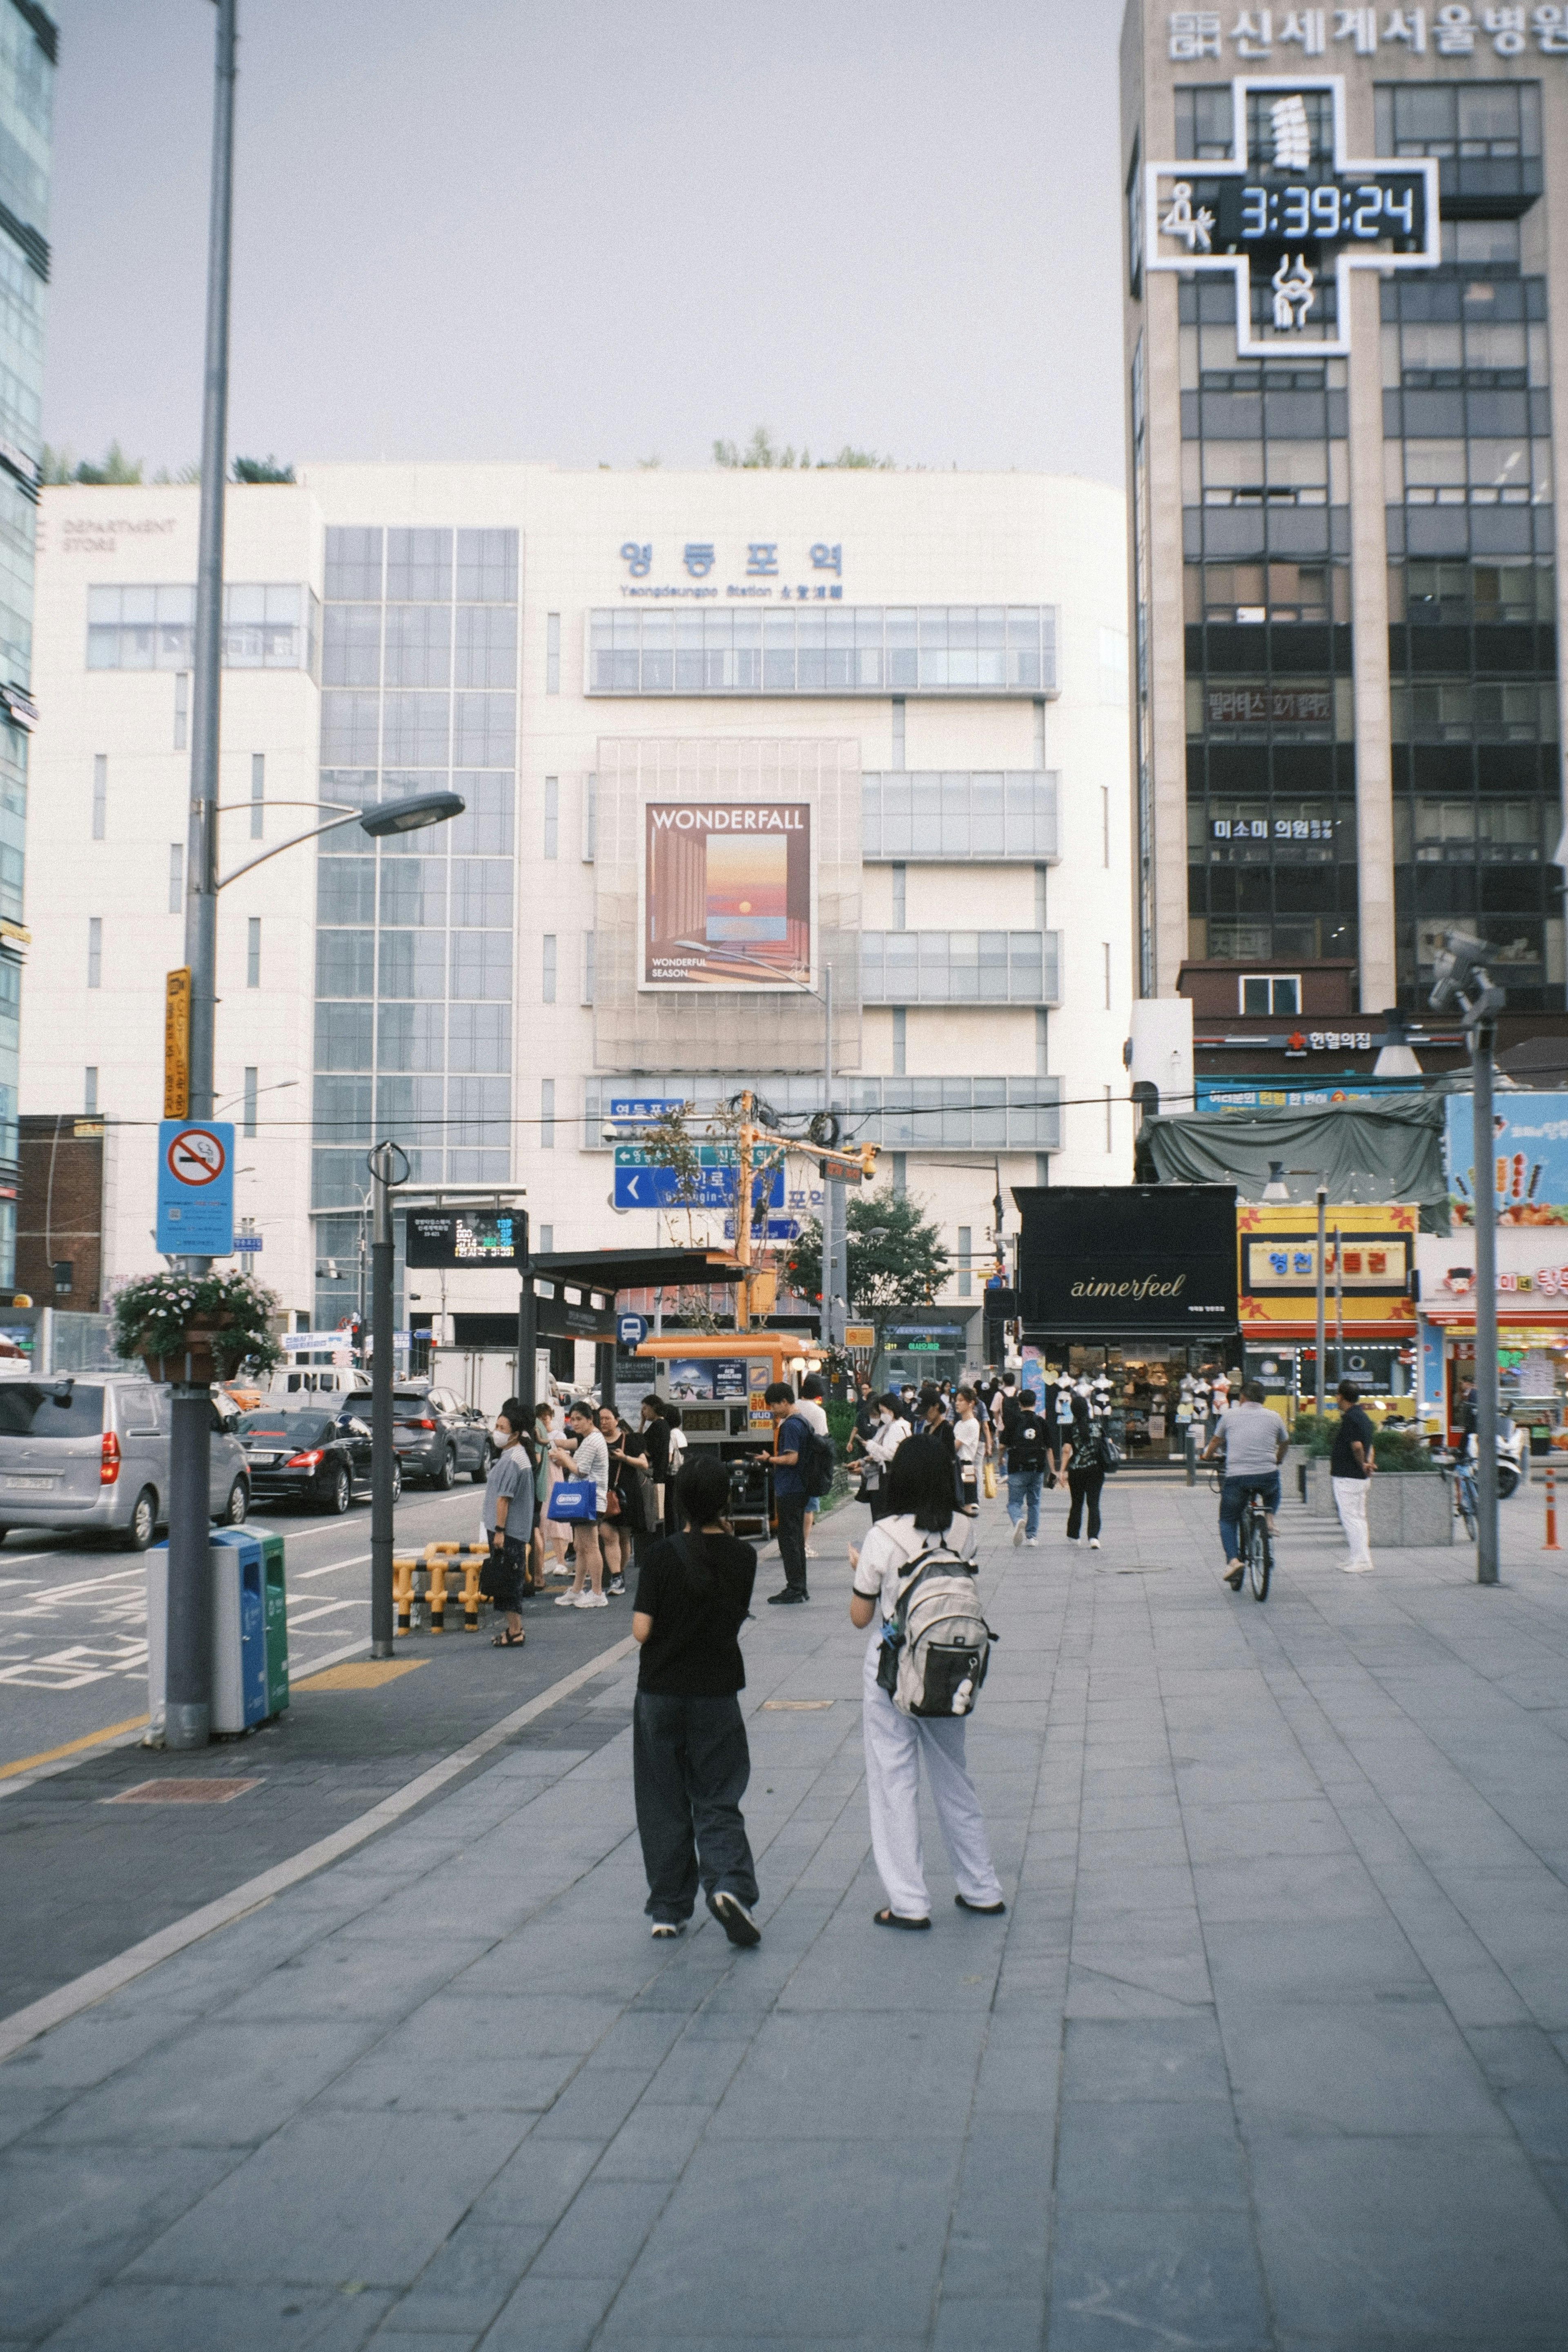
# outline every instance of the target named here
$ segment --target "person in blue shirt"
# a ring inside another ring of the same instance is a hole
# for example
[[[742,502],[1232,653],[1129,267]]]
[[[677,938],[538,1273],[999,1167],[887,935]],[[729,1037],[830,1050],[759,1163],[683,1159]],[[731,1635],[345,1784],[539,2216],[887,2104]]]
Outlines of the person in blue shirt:
[[[784,1589],[767,1597],[773,1605],[805,1602],[808,1598],[805,1540],[805,1516],[811,1498],[799,1460],[810,1433],[809,1423],[798,1414],[794,1389],[783,1381],[770,1384],[763,1392],[774,1423],[774,1451],[767,1458],[773,1469],[773,1492],[779,1548],[785,1578]]]

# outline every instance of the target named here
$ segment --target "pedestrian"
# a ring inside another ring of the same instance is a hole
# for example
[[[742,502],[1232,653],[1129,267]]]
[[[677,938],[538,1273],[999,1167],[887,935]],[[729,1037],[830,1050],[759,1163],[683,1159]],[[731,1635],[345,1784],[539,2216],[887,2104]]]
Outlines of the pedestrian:
[[[1240,1590],[1246,1573],[1239,1552],[1241,1515],[1250,1493],[1261,1493],[1270,1531],[1279,1503],[1280,1485],[1279,1468],[1289,1447],[1289,1433],[1281,1418],[1266,1407],[1263,1383],[1252,1381],[1240,1392],[1240,1402],[1227,1409],[1201,1458],[1209,1458],[1223,1449],[1225,1459],[1219,1517],[1220,1534],[1226,1564],[1226,1580],[1234,1592]]]
[[[752,1913],[759,1893],[741,1804],[750,1776],[749,1746],[737,1694],[746,1684],[739,1632],[749,1612],[757,1566],[756,1549],[734,1538],[728,1517],[731,1468],[711,1452],[693,1458],[678,1480],[675,1497],[682,1532],[651,1545],[641,1565],[634,1602],[633,1636],[639,1648],[638,1685],[634,1706],[634,1787],[637,1820],[649,1891],[646,1908],[655,1940],[678,1937],[693,1914],[698,1886],[732,1944],[754,1947],[762,1938]]]
[[[819,1378],[812,1374],[802,1381],[796,1411],[800,1418],[805,1421],[816,1434],[825,1439],[830,1435],[827,1415],[825,1408],[823,1384]],[[826,1507],[827,1496],[815,1496],[808,1498],[803,1523],[803,1555],[808,1559],[817,1557],[811,1541],[816,1517]]]
[[[1006,1909],[992,1857],[982,1808],[965,1763],[965,1723],[962,1717],[923,1718],[901,1713],[878,1682],[882,1623],[895,1615],[900,1585],[922,1550],[944,1549],[972,1559],[977,1540],[974,1522],[955,1516],[951,1463],[945,1449],[922,1434],[900,1447],[889,1473],[889,1510],[848,1553],[852,1569],[851,1623],[872,1631],[863,1666],[863,1727],[873,1855],[889,1902],[874,1915],[878,1925],[921,1931],[931,1927],[920,1821],[920,1777],[922,1765],[963,1909],[997,1916]]]
[[[1100,1549],[1100,1498],[1106,1470],[1100,1424],[1092,1418],[1088,1399],[1075,1392],[1071,1401],[1071,1422],[1066,1435],[1062,1456],[1071,1499],[1066,1532],[1068,1542],[1079,1541],[1084,1508],[1087,1503],[1089,1549]]]
[[[603,1590],[604,1566],[598,1530],[605,1521],[609,1486],[608,1450],[589,1402],[578,1399],[567,1410],[567,1439],[556,1443],[550,1451],[563,1477],[592,1481],[595,1491],[595,1519],[573,1522],[574,1559],[573,1585],[556,1598],[554,1605],[595,1608],[609,1606]]]
[[[522,1647],[526,1640],[521,1614],[523,1579],[533,1527],[534,1473],[521,1442],[527,1420],[526,1409],[516,1397],[507,1399],[498,1412],[492,1432],[497,1452],[488,1475],[481,1508],[481,1521],[489,1557],[483,1573],[485,1590],[498,1613],[505,1612],[506,1626],[493,1637],[492,1647]]]
[[[668,1490],[671,1483],[669,1468],[670,1433],[663,1401],[653,1393],[643,1398],[638,1412],[643,1431],[645,1456],[654,1486],[654,1513],[656,1531],[662,1533],[667,1529],[667,1510],[670,1498]]]
[[[1354,1380],[1342,1380],[1336,1391],[1342,1410],[1334,1438],[1331,1465],[1331,1480],[1337,1512],[1349,1546],[1350,1557],[1339,1565],[1347,1573],[1373,1572],[1367,1526],[1368,1485],[1374,1469],[1375,1425],[1359,1402],[1360,1391]]]
[[[603,1406],[596,1418],[605,1439],[609,1459],[609,1486],[606,1499],[607,1518],[600,1535],[605,1556],[605,1591],[613,1597],[620,1597],[626,1591],[625,1577],[633,1561],[635,1538],[647,1530],[639,1473],[640,1450],[636,1436],[613,1406]]]
[[[978,1401],[972,1387],[961,1386],[955,1395],[956,1419],[952,1428],[960,1485],[960,1507],[971,1518],[978,1515],[981,1467],[986,1436],[979,1416]]]
[[[1015,1549],[1027,1542],[1031,1548],[1037,1547],[1041,1493],[1048,1464],[1047,1424],[1037,1411],[1032,1391],[1026,1389],[1019,1395],[1016,1414],[1007,1444],[1007,1511],[1014,1524],[1013,1543]]]
[[[877,1400],[878,1421],[876,1428],[867,1444],[868,1461],[877,1476],[877,1483],[868,1498],[873,1521],[879,1520],[887,1512],[888,1475],[895,1454],[910,1434],[910,1423],[904,1418],[901,1399],[890,1391]]]
[[[767,1597],[773,1605],[805,1602],[809,1598],[804,1539],[805,1513],[810,1497],[798,1463],[811,1427],[797,1412],[795,1391],[788,1382],[771,1382],[763,1393],[774,1423],[773,1451],[764,1457],[773,1465],[774,1510],[780,1557],[785,1579],[784,1588]]]

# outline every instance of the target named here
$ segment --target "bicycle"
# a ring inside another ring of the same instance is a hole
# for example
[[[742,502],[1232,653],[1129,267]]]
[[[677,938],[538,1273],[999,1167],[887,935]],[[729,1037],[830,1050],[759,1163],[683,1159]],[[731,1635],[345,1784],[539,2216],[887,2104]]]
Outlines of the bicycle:
[[[1468,1539],[1476,1540],[1478,1522],[1475,1467],[1466,1454],[1451,1456],[1453,1477],[1455,1512],[1463,1521]]]
[[[1255,1490],[1247,1495],[1238,1524],[1239,1555],[1249,1588],[1258,1604],[1267,1601],[1273,1570],[1272,1535],[1268,1523],[1268,1508],[1260,1493]],[[1223,1494],[1223,1479],[1217,1465],[1210,1474],[1211,1491]]]

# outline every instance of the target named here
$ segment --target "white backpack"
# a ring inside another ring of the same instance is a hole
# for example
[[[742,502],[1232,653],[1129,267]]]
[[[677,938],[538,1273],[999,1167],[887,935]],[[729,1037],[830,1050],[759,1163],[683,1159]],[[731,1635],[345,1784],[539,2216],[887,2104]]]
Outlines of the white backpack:
[[[987,1671],[990,1645],[996,1638],[982,1614],[977,1597],[977,1577],[972,1565],[944,1545],[916,1553],[900,1584],[893,1617],[884,1624],[877,1679],[900,1713],[918,1717],[963,1718],[972,1712]]]

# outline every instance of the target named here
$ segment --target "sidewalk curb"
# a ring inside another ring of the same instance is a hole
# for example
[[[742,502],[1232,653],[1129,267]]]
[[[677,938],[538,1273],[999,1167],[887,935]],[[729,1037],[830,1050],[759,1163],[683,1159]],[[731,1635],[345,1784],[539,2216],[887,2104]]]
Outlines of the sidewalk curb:
[[[39,2035],[90,2008],[166,1959],[256,1908],[355,1848],[415,1808],[522,1727],[633,1652],[636,1644],[629,1637],[591,1659],[350,1823],[106,1962],[0,2021],[0,2063]]]

